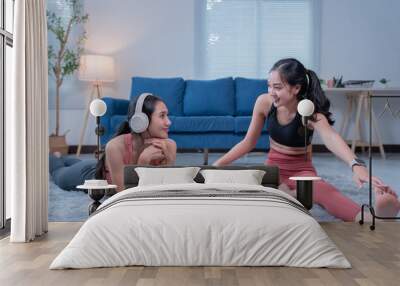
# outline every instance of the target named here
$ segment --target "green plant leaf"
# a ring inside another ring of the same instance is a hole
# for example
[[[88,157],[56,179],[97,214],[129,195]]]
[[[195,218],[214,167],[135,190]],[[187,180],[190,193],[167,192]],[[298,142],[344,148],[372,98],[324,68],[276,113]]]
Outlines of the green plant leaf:
[[[57,45],[49,45],[48,50],[48,55],[49,71],[52,71],[56,74],[59,69],[62,77],[70,75],[77,69],[79,68],[79,60],[83,50],[84,41],[86,40],[87,36],[86,31],[84,26],[82,26],[80,35],[78,35],[75,43],[71,43],[70,39],[71,37],[71,32],[68,28],[68,24],[72,30],[81,24],[85,24],[89,20],[89,15],[84,12],[83,6],[80,0],[66,0],[66,4],[71,10],[70,18],[63,22],[63,18],[50,11],[47,11],[47,24],[49,32],[53,33],[57,41]]]
[[[385,78],[382,78],[379,82],[382,84],[386,84],[390,81]]]

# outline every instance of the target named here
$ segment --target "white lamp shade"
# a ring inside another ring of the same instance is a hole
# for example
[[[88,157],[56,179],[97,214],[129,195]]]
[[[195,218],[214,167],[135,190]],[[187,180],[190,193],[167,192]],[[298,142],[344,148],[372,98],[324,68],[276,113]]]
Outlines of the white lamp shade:
[[[113,58],[109,56],[95,55],[82,55],[80,59],[79,75],[79,79],[84,81],[101,82],[110,82],[114,81],[114,76],[115,72],[114,67],[114,62]]]
[[[93,116],[99,117],[103,116],[106,112],[107,111],[107,107],[104,101],[100,99],[95,99],[91,102],[90,107],[90,111]]]
[[[311,116],[314,112],[314,103],[310,100],[306,99],[302,99],[298,104],[297,109],[300,115],[303,116]]]

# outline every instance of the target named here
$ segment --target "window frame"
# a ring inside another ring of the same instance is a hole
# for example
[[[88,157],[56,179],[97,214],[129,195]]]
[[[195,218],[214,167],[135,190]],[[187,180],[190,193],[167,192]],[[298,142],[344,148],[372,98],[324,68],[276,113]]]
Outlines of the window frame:
[[[3,236],[9,233],[10,227],[10,220],[6,218],[6,203],[5,172],[5,134],[6,122],[5,114],[6,92],[6,78],[7,46],[13,49],[13,34],[6,30],[6,25],[7,17],[11,17],[6,14],[6,0],[0,0],[1,9],[0,34],[0,59],[2,64],[0,68],[0,116],[1,120],[0,125],[0,236]],[[12,6],[13,4],[12,10],[14,14],[15,0],[11,0]],[[14,19],[14,15],[10,16]]]

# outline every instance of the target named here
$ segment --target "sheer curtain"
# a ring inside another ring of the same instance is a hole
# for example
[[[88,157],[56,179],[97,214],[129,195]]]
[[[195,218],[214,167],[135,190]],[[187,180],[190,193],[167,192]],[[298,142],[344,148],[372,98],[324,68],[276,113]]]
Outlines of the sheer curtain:
[[[268,71],[277,60],[287,57],[294,57],[298,59],[311,69],[318,69],[319,63],[319,3],[315,0],[207,0],[205,5],[200,8],[202,17],[199,22],[200,28],[200,49],[199,54],[203,59],[199,73],[199,77],[212,78],[227,76],[239,76],[265,78]]]
[[[15,2],[15,36],[13,54],[15,62],[13,74],[13,94],[8,100],[6,117],[7,125],[6,135],[7,137],[6,144],[7,187],[11,189],[11,242],[28,242],[48,231],[48,225],[48,110],[48,92],[47,33],[45,0],[20,0]]]

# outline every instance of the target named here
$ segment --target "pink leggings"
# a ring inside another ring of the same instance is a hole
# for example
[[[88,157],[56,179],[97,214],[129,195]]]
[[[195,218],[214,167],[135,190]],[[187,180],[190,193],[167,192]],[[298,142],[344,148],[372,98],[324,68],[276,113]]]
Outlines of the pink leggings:
[[[343,195],[340,191],[330,184],[322,180],[318,181],[314,181],[313,196],[313,201],[326,209],[327,212],[336,217],[345,221],[354,221],[356,216],[360,211],[361,209],[359,205],[347,197]],[[279,152],[271,148],[267,160],[264,164],[278,166],[280,171],[280,184],[285,184],[292,190],[296,190],[296,182],[288,179],[292,176],[317,176],[317,174],[311,160],[311,156],[305,161],[304,155],[287,155]]]

